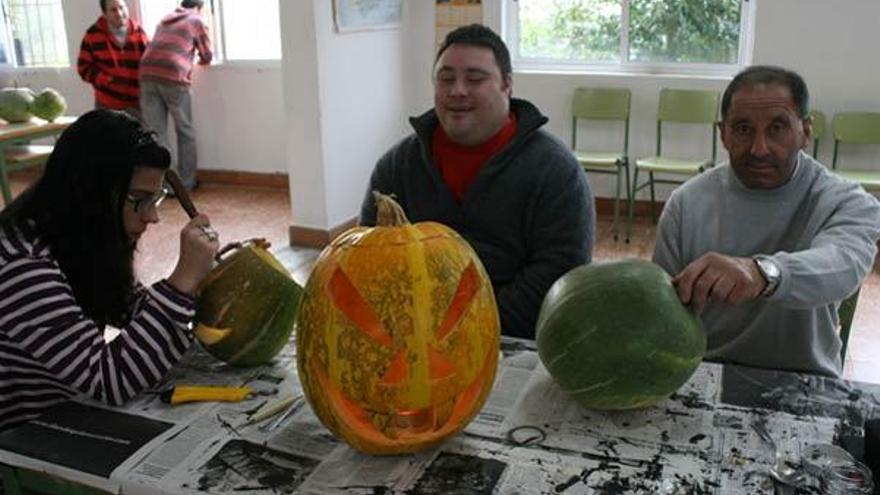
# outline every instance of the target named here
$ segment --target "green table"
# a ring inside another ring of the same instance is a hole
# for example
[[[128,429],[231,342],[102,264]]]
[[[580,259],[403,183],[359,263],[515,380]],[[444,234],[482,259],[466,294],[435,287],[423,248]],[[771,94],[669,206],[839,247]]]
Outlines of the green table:
[[[0,124],[0,186],[5,204],[9,204],[12,199],[8,178],[8,172],[25,168],[34,165],[34,162],[27,162],[12,164],[7,164],[6,151],[9,147],[34,140],[59,135],[77,118],[72,116],[62,116],[52,122],[34,118],[27,122],[10,124],[6,123]]]

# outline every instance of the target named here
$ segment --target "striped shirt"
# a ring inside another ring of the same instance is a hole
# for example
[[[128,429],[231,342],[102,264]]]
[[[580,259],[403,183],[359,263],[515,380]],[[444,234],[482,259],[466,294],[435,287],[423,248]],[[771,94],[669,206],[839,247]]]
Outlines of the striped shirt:
[[[164,18],[157,26],[153,40],[148,46],[141,63],[141,77],[146,80],[185,85],[192,85],[192,66],[195,53],[198,52],[200,64],[209,65],[213,57],[208,28],[196,9],[179,8]]]
[[[102,17],[88,29],[82,41],[77,66],[78,72],[82,79],[93,86],[96,101],[99,105],[113,109],[139,108],[139,64],[148,43],[147,35],[135,21],[129,19],[124,44],[120,45],[104,17]]]
[[[121,405],[142,390],[157,384],[182,355],[193,340],[189,326],[195,307],[194,299],[180,292],[164,280],[139,290],[130,321],[113,340],[105,342],[103,328],[83,314],[74,297],[73,291],[52,255],[49,247],[34,234],[17,229],[0,227],[0,431],[39,415],[49,407],[77,394],[84,394],[111,405]]]

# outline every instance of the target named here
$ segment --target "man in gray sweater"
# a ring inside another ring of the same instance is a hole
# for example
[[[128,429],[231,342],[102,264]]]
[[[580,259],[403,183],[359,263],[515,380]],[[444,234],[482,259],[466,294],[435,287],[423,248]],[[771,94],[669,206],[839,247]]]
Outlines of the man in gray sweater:
[[[415,131],[381,157],[370,180],[360,217],[361,225],[375,225],[376,209],[371,190],[394,194],[412,222],[431,220],[446,224],[465,238],[477,253],[491,279],[499,309],[503,334],[534,339],[537,314],[544,296],[555,280],[572,268],[590,261],[593,243],[594,219],[592,195],[581,169],[568,148],[541,128],[548,120],[534,105],[524,100],[511,98],[512,82],[509,52],[501,39],[487,27],[472,24],[450,32],[439,50],[434,70],[435,108],[410,121]]]
[[[837,309],[841,301],[856,291],[871,269],[880,232],[880,202],[856,184],[839,177],[801,150],[810,142],[811,122],[808,113],[808,91],[801,76],[779,67],[756,66],[745,69],[732,80],[722,98],[721,137],[731,160],[690,180],[672,193],[661,217],[654,260],[672,274],[681,300],[700,313],[708,339],[707,359],[766,368],[793,370],[836,376],[841,372]]]

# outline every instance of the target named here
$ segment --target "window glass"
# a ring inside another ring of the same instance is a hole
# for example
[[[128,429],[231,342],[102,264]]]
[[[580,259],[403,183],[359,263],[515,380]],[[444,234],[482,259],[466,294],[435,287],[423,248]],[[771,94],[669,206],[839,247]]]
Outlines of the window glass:
[[[272,60],[281,58],[279,7],[278,0],[206,0],[202,13],[204,20],[209,26],[216,59],[221,60]],[[141,0],[141,10],[145,30],[151,38],[159,21],[181,3],[179,0]]]
[[[69,64],[66,34],[61,0],[9,0],[4,4],[11,41],[11,50],[4,50],[7,58],[13,59],[18,66],[64,66]]]
[[[601,61],[618,60],[620,53],[620,41],[621,9],[619,0],[519,0],[520,22],[520,56],[529,58],[570,59],[589,61]]]
[[[630,60],[639,61],[735,64],[739,61],[740,0],[715,0],[709,1],[681,0],[677,1],[661,0],[630,0]]]
[[[279,7],[279,0],[222,0],[222,17],[221,21],[224,36],[225,56],[226,60],[269,60],[281,58],[281,45]]]
[[[598,65],[618,64],[622,66],[659,65],[709,64],[718,66],[742,64],[744,59],[741,50],[745,11],[740,0],[512,0],[506,3],[509,23],[508,37],[515,42],[511,49],[518,66],[533,64]]]
[[[180,0],[142,0],[139,2],[141,14],[141,21],[142,27],[151,40],[155,32],[155,29],[158,24],[165,16],[174,11],[176,7],[180,5]]]

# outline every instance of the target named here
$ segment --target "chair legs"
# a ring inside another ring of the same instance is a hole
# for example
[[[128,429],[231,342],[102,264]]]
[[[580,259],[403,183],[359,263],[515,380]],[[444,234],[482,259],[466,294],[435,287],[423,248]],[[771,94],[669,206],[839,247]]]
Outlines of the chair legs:
[[[583,167],[585,173],[592,172],[606,174],[615,174],[616,178],[616,189],[613,206],[612,234],[615,241],[619,239],[619,234],[621,211],[621,189],[624,189],[626,193],[627,211],[631,208],[631,196],[628,160],[623,159],[617,162],[615,172],[607,169],[591,168]],[[629,242],[629,229],[627,229],[626,242]]]
[[[616,187],[616,194],[614,208],[613,235],[616,242],[618,240],[620,209],[621,185],[625,184],[624,188],[626,196],[627,215],[632,206],[629,172],[629,164],[627,160],[623,160],[618,166],[618,171]],[[624,242],[629,242],[630,234],[628,226]],[[623,181],[621,181],[621,174],[623,177]],[[629,222],[626,224],[629,226]]]
[[[613,220],[612,227],[613,237],[615,241],[618,239],[618,221],[620,210],[621,182],[621,174],[624,170],[620,163],[618,164],[616,180],[616,190],[613,209]]]
[[[629,194],[628,209],[628,215],[627,228],[625,242],[629,244],[631,237],[631,233],[634,214],[634,205],[637,192],[639,190],[638,181],[639,168],[637,165],[634,170],[633,176],[631,193]]]

